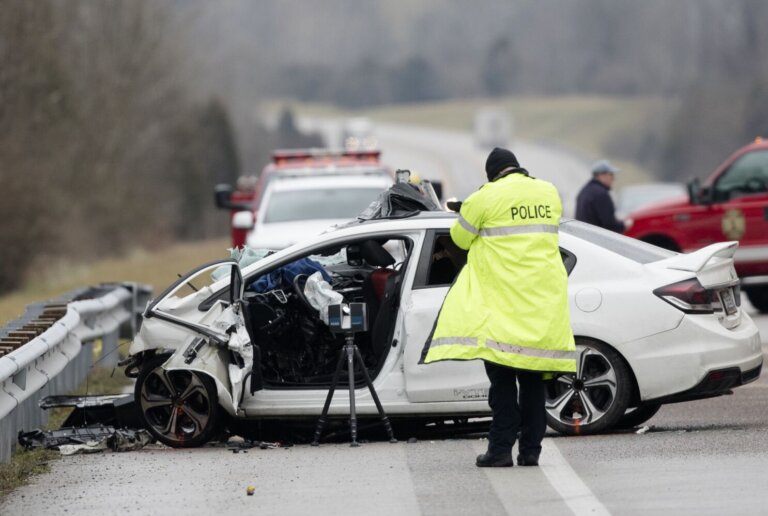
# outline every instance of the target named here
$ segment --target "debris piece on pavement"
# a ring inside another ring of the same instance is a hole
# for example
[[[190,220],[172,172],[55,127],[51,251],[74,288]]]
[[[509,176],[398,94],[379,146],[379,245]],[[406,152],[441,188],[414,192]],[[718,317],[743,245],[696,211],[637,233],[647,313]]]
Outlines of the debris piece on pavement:
[[[133,393],[112,395],[86,395],[80,396],[58,395],[45,397],[39,403],[40,408],[46,409],[58,407],[70,407],[74,409],[60,427],[81,427],[98,424],[120,428],[142,428],[142,424],[139,419]]]
[[[635,431],[636,434],[643,434],[649,431],[650,430],[650,426],[644,426],[642,427]]]
[[[248,450],[257,447],[261,449],[269,449],[291,447],[293,444],[277,442],[255,441],[238,438],[239,439],[230,438],[227,442],[227,449],[231,450],[235,453]]]
[[[255,486],[249,485],[247,488],[247,494],[248,496],[252,496],[254,494],[255,490]]]
[[[49,431],[35,430],[28,432],[19,431],[18,440],[19,444],[28,450],[42,448],[59,450],[62,455],[70,455],[82,453],[94,453],[104,451],[108,449],[117,452],[139,450],[154,440],[147,430],[119,429],[98,424],[90,426],[62,428],[58,430]]]

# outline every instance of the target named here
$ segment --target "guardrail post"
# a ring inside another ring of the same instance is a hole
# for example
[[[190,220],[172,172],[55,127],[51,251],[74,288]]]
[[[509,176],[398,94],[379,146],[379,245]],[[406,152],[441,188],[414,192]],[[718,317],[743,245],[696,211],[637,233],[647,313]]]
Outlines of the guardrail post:
[[[102,340],[101,355],[98,359],[98,367],[105,368],[111,368],[116,367],[119,361],[119,353],[117,352],[119,345],[119,329],[116,330],[103,335],[101,339]]]

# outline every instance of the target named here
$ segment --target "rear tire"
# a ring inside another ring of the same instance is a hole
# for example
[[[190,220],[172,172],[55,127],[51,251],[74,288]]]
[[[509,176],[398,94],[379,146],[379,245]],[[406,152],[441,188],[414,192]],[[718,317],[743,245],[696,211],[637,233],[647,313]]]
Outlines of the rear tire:
[[[548,383],[546,397],[547,423],[550,427],[561,433],[569,435],[585,435],[599,433],[613,428],[625,413],[629,405],[633,388],[633,381],[631,372],[619,353],[606,344],[582,338],[576,338],[576,349],[580,354],[577,365],[577,373],[562,375]]]
[[[642,403],[637,407],[628,409],[615,425],[615,428],[620,429],[630,429],[638,426],[646,422],[654,416],[661,409],[661,404],[655,403]]]
[[[170,358],[169,353],[152,357],[143,364],[135,385],[135,397],[140,417],[145,427],[157,440],[171,447],[197,447],[211,439],[219,427],[223,417],[219,404],[215,382],[209,376],[193,371],[185,370],[165,371],[161,366]]]
[[[768,313],[768,287],[762,286],[764,287],[755,287],[744,290],[751,304],[761,313]]]

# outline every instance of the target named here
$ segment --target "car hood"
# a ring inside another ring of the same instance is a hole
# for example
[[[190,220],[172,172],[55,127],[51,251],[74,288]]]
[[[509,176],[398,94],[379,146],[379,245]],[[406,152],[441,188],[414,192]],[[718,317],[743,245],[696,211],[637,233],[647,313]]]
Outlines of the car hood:
[[[679,196],[673,198],[652,203],[644,206],[628,214],[625,218],[634,219],[661,215],[671,212],[676,212],[684,209],[690,207],[690,203],[687,196]]]
[[[248,246],[257,249],[272,249],[276,250],[283,249],[301,241],[324,232],[336,225],[344,223],[349,219],[322,219],[320,220],[307,220],[277,223],[257,224],[253,231],[249,233],[246,242]]]

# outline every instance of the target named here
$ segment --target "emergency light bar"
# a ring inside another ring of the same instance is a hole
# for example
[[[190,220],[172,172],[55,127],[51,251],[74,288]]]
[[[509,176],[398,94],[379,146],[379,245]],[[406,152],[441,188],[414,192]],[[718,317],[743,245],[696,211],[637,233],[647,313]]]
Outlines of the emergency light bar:
[[[361,162],[378,162],[380,155],[380,150],[343,150],[315,148],[311,149],[284,149],[272,151],[272,161],[276,165],[303,161],[310,162],[339,160]]]

